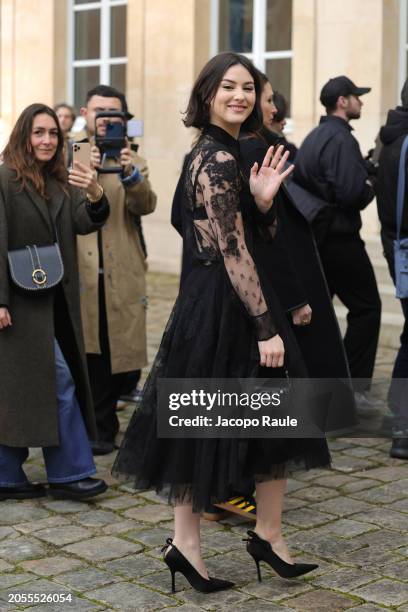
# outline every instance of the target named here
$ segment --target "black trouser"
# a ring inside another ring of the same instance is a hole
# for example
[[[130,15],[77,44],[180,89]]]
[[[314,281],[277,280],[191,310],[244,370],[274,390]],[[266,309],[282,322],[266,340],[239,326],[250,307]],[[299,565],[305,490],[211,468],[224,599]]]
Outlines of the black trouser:
[[[408,403],[407,399],[408,395],[408,298],[404,298],[400,300],[404,318],[404,324],[400,338],[400,346],[395,361],[392,374],[392,379],[388,395],[388,401],[393,417],[393,437],[408,437]],[[388,265],[391,277],[395,286],[394,248],[393,250],[394,235],[387,235],[383,229],[381,236],[384,252]]]
[[[113,443],[119,430],[119,423],[116,412],[116,404],[121,394],[122,388],[126,379],[126,373],[112,374],[111,367],[110,353],[105,300],[103,275],[99,274],[99,335],[101,354],[87,354],[87,361],[90,381],[95,411],[98,434],[98,440]]]
[[[369,387],[369,381],[372,377],[374,367],[381,320],[381,302],[373,269],[364,244],[358,234],[347,237],[337,237],[329,236],[320,248],[320,254],[331,296],[337,295],[348,310],[347,321],[347,329],[344,339],[344,344],[349,364],[352,379],[368,379],[366,383],[355,381],[354,388],[359,391],[363,391]]]

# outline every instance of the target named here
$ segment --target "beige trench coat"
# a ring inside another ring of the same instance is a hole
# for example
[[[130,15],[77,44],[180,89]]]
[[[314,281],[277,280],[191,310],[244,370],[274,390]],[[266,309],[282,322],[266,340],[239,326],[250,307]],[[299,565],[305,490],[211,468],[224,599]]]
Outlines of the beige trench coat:
[[[156,206],[156,196],[152,190],[148,178],[148,170],[145,160],[133,152],[133,163],[142,173],[144,180],[134,185],[127,187],[122,185],[118,174],[100,174],[98,180],[103,187],[111,207],[110,217],[101,231],[103,256],[105,295],[112,374],[141,369],[147,364],[146,333],[146,311],[147,307],[145,273],[147,268],[139,237],[135,226],[134,215],[144,215],[152,213]],[[98,294],[99,260],[97,233],[78,238],[78,251],[80,278],[81,311],[84,333],[86,353],[101,353],[99,338],[99,313]]]

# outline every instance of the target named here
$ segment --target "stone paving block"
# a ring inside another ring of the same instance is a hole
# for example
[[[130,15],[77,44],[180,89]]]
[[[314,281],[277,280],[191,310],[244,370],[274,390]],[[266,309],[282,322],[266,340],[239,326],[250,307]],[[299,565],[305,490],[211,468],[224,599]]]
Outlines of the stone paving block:
[[[145,501],[136,496],[127,495],[122,493],[122,494],[102,501],[98,501],[98,506],[105,509],[112,510],[120,510],[125,509],[145,503]]]
[[[1,559],[0,560],[0,573],[6,572],[9,571],[13,571],[14,567],[12,565]]]
[[[86,600],[79,597],[73,596],[72,598],[72,602],[65,604],[65,609],[61,608],[61,604],[46,604],[33,607],[26,608],[26,610],[31,610],[37,612],[63,612],[82,612],[86,612],[90,610],[96,612],[106,610],[106,608],[99,605],[96,605]]]
[[[408,468],[406,464],[401,464],[400,466],[380,467],[372,469],[354,474],[355,477],[360,478],[360,477],[365,478],[376,479],[380,481],[386,482],[397,481],[402,479],[407,478]]]
[[[306,528],[308,527],[312,528],[327,522],[333,520],[333,516],[323,512],[315,510],[311,510],[310,506],[307,508],[302,508],[295,510],[290,510],[283,515],[283,522],[298,527]]]
[[[380,454],[382,455],[381,451],[377,450],[376,448],[364,447],[355,447],[348,449],[345,454],[349,456],[363,458],[367,457],[368,458],[374,458],[375,460],[375,456]]]
[[[233,610],[245,610],[246,612],[250,612],[254,611],[259,612],[288,612],[288,607],[284,606],[260,599],[250,599],[235,606]]]
[[[313,481],[318,478],[324,476],[328,474],[328,470],[318,469],[311,469],[309,470],[308,470],[296,472],[295,476],[297,480],[308,482],[309,481]]]
[[[381,575],[371,572],[361,571],[357,571],[354,569],[341,568],[317,578],[311,577],[310,582],[315,586],[319,586],[328,589],[347,593],[361,586],[379,579]]]
[[[11,540],[5,540],[0,543],[0,557],[8,561],[20,562],[20,561],[42,557],[46,555],[46,549],[42,544],[35,540],[30,539],[26,537],[21,537]]]
[[[9,500],[1,502],[0,525],[13,525],[18,523],[39,520],[50,515],[44,508],[39,507],[37,503],[30,501],[19,502]]]
[[[88,512],[82,512],[75,518],[75,522],[85,527],[89,527],[94,528],[103,527],[107,525],[115,524],[118,518],[115,513],[102,510],[92,510]]]
[[[287,493],[290,494],[300,489],[302,489],[308,486],[305,482],[300,481],[293,478],[288,478],[287,483]]]
[[[142,546],[122,539],[111,536],[102,536],[72,544],[64,547],[65,551],[90,561],[96,562],[109,560],[127,555],[131,553],[136,553],[142,550]]]
[[[355,478],[351,476],[347,476],[342,474],[338,474],[334,473],[317,478],[313,483],[318,485],[337,489],[338,488],[343,487],[347,484],[357,482]]]
[[[0,527],[0,540],[2,540],[11,537],[18,537],[18,535],[14,529],[10,527]]]
[[[182,600],[200,607],[201,609],[219,611],[228,611],[230,612],[235,609],[238,604],[245,602],[249,599],[248,595],[235,589],[230,589],[208,594],[203,594],[190,589],[176,594],[177,597]]]
[[[55,515],[42,519],[33,521],[21,523],[14,525],[14,529],[24,534],[29,534],[39,530],[54,527],[60,526],[64,526],[70,524],[70,521],[66,517],[62,516]]]
[[[266,576],[262,570],[263,579],[261,583],[256,578],[248,584],[243,586],[239,586],[239,591],[257,598],[265,599],[272,602],[280,601],[293,596],[310,591],[313,588],[303,579],[299,579],[285,580],[275,575],[271,576]]]
[[[308,505],[307,501],[303,499],[302,500],[297,498],[293,496],[285,496],[284,501],[283,513],[287,513],[285,512],[292,510],[296,510],[300,508],[302,508]]]
[[[120,521],[120,520],[104,527],[103,527],[102,531],[104,535],[112,535],[125,533],[135,528],[135,522],[130,520],[126,520]]]
[[[326,500],[338,496],[339,494],[335,489],[331,489],[327,487],[317,486],[308,486],[296,492],[296,497],[302,499],[313,502]]]
[[[218,552],[227,552],[236,549],[241,550],[245,553],[245,544],[242,540],[241,536],[233,532],[228,532],[225,531],[221,532],[207,532],[203,541],[205,547]]]
[[[347,483],[341,488],[343,493],[349,494],[371,488],[380,484],[379,481],[373,479],[365,478],[366,479],[355,480],[352,482]]]
[[[398,511],[408,513],[408,497],[405,498],[405,499],[394,502],[391,504],[387,504],[387,508],[389,509]]]
[[[403,499],[408,497],[408,479],[404,479],[402,480],[385,484],[352,494],[354,498],[364,500],[371,503],[377,503],[386,504]]]
[[[20,566],[29,571],[39,575],[48,576],[52,576],[72,570],[81,566],[83,564],[78,560],[60,556],[46,556],[45,558],[21,562]]]
[[[291,599],[284,602],[289,608],[293,608],[302,612],[326,612],[331,611],[339,612],[350,608],[355,605],[356,601],[344,595],[325,590],[314,590]]]
[[[400,547],[407,543],[408,543],[408,532],[404,533],[399,533],[395,531],[384,529],[366,533],[355,537],[354,544],[360,548],[366,547],[368,546],[373,549],[377,549],[381,551],[391,551]]]
[[[33,580],[32,574],[26,573],[20,573],[12,574],[8,573],[6,574],[0,575],[0,590],[6,589],[22,583],[29,582]]]
[[[379,531],[376,526],[369,523],[358,522],[351,519],[343,518],[344,519],[339,519],[323,526],[319,527],[316,533],[318,538],[321,534],[326,534],[330,533],[336,535],[337,537],[349,539],[371,531]]]
[[[150,490],[152,491],[139,492],[138,497],[148,501],[164,505],[167,505],[166,502],[165,498],[159,495],[154,491]]]
[[[141,553],[134,555],[130,555],[99,565],[102,568],[131,580],[135,580],[149,574],[163,569],[164,565],[162,560],[159,561]]]
[[[354,447],[352,441],[344,438],[337,438],[335,439],[329,439],[328,442],[329,447],[332,452],[335,451],[339,451],[346,450]]]
[[[348,553],[340,552],[337,558],[338,561],[357,566],[367,569],[368,567],[372,571],[381,573],[381,570],[384,565],[392,563],[397,559],[396,555],[386,550],[382,552],[377,548],[368,547],[366,548],[362,548]]]
[[[93,505],[90,503],[83,502],[70,500],[51,500],[42,502],[43,506],[53,512],[62,514],[69,513],[75,513],[92,509]]]
[[[334,470],[346,473],[353,473],[357,472],[361,470],[375,467],[375,463],[367,459],[358,458],[342,455],[344,456],[335,456],[333,460],[332,467]]]
[[[150,523],[156,524],[162,521],[172,520],[174,514],[173,510],[170,506],[159,504],[148,504],[144,506],[140,506],[128,509],[123,515],[127,518]]]
[[[85,594],[88,598],[105,603],[111,606],[115,609],[140,611],[159,610],[168,606],[176,605],[180,600],[175,597],[168,597],[141,586],[125,582],[120,582],[109,586],[87,592]]]
[[[157,548],[164,545],[166,541],[166,539],[173,534],[166,528],[159,527],[149,528],[146,526],[145,528],[141,525],[139,529],[127,533],[126,537],[133,541],[140,542],[144,544],[148,547],[155,547]]]
[[[384,608],[382,607],[375,606],[374,604],[363,604],[363,605],[355,607],[349,609],[350,611],[361,612],[384,612]],[[399,608],[399,611],[403,610],[403,608]]]
[[[387,579],[383,579],[352,591],[353,594],[364,599],[381,605],[398,606],[408,602],[408,592],[407,585],[403,583]]]
[[[62,546],[86,539],[92,536],[92,533],[87,529],[73,525],[56,527],[45,529],[35,532],[35,537],[36,537],[44,541],[57,546]]]
[[[405,514],[391,510],[385,506],[384,508],[371,506],[372,509],[353,515],[353,519],[359,521],[375,524],[381,527],[399,530],[402,532],[406,531],[407,525],[407,518]]]
[[[331,534],[316,534],[313,529],[309,531],[302,531],[292,535],[287,538],[288,543],[291,549],[293,548],[301,550],[307,553],[314,554],[329,560],[333,560],[337,561],[341,555],[348,555],[360,547],[354,543],[354,539],[338,539]]]
[[[350,497],[343,496],[334,499],[321,502],[309,506],[312,514],[316,510],[342,517],[354,514],[358,512],[367,512],[373,509],[373,506],[361,500],[355,500]]]
[[[120,581],[121,579],[110,572],[92,567],[87,567],[77,571],[73,571],[61,574],[56,577],[56,580],[67,587],[74,589],[73,590],[82,592],[116,582]]]
[[[398,580],[408,582],[408,565],[407,561],[401,561],[403,562],[388,564],[383,566],[381,573],[384,576],[397,579]]]

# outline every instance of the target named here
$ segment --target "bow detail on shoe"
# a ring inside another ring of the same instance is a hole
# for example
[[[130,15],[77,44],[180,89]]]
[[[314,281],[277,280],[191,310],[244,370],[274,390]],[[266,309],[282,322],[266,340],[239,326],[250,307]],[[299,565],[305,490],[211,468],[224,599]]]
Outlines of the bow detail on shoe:
[[[167,550],[168,546],[171,546],[173,541],[173,539],[171,538],[167,538],[166,540],[166,544],[161,548],[161,552],[163,553]]]

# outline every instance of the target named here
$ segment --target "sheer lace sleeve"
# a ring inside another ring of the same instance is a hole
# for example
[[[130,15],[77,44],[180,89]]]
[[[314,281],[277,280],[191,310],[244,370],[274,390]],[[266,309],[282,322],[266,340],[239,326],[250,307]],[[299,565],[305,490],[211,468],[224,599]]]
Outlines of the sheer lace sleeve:
[[[242,216],[239,207],[240,180],[238,174],[237,163],[232,155],[224,151],[218,151],[211,156],[201,169],[198,179],[198,189],[201,194],[211,228],[224,261],[225,267],[234,288],[253,320],[256,329],[258,340],[265,340],[273,336],[277,333],[264,298],[255,264],[246,246]]]

